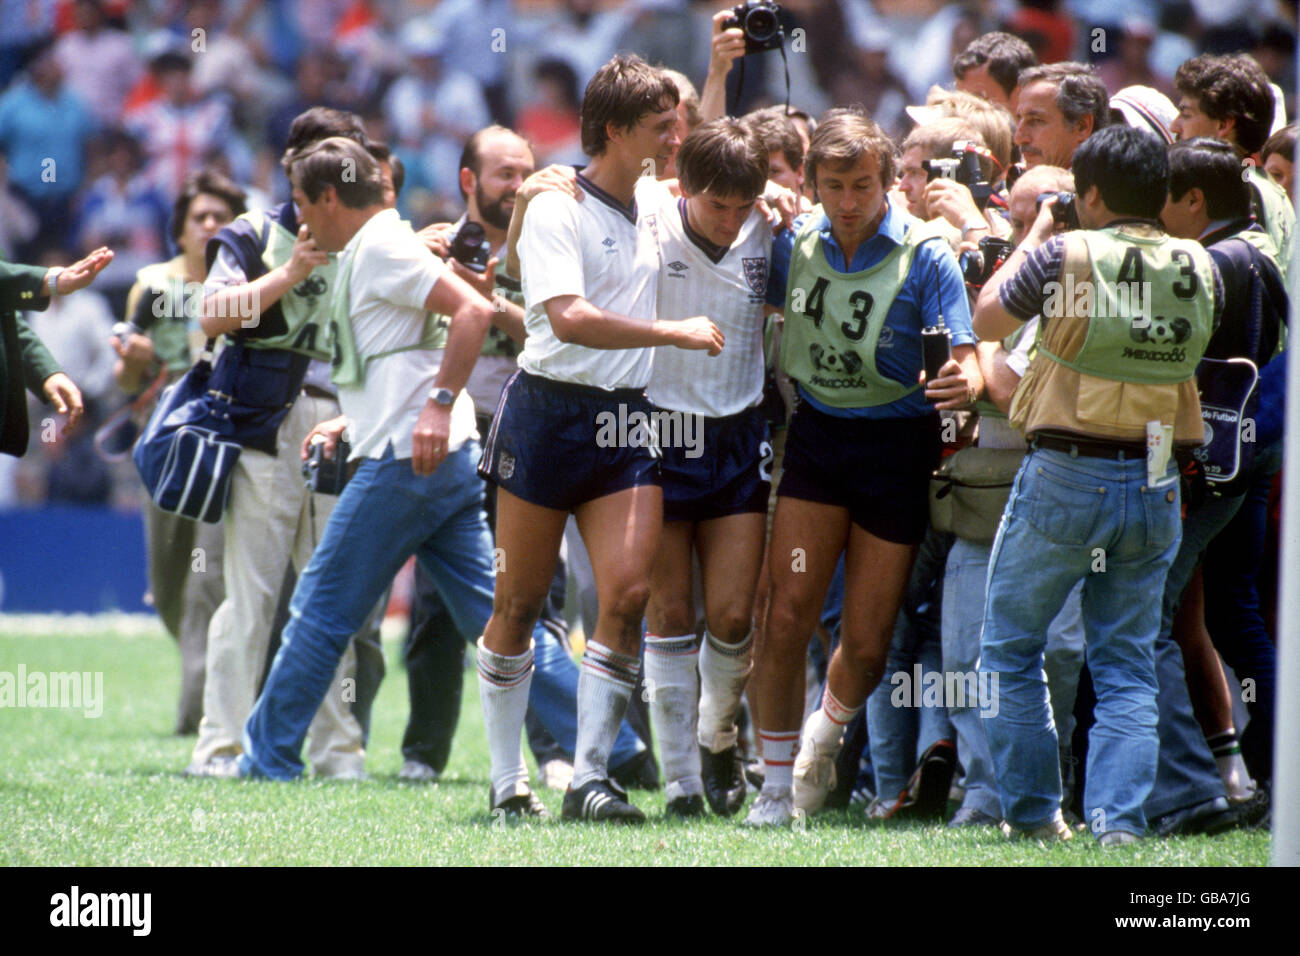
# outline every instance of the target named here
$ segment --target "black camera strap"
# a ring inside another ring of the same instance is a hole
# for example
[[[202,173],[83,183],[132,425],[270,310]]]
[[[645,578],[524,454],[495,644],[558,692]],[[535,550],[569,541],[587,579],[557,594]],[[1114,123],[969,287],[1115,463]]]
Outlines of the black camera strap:
[[[728,110],[728,115],[738,115],[740,100],[743,93],[743,87],[745,76],[745,60],[748,55],[741,57],[739,61],[739,70],[735,94],[731,106]],[[784,105],[785,115],[790,115],[790,94],[791,86],[787,55],[783,41],[778,48],[782,59],[785,85],[785,98]]]

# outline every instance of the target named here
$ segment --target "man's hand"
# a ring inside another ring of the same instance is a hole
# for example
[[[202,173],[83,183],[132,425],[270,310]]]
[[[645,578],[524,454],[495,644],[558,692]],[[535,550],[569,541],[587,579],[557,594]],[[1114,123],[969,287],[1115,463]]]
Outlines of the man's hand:
[[[1045,243],[1056,231],[1064,231],[1064,226],[1058,226],[1053,211],[1057,201],[1054,195],[1041,203],[1034,222],[1026,233],[1021,245],[1025,252],[1029,252]]]
[[[418,232],[417,236],[434,255],[441,259],[446,260],[450,253],[451,238],[455,230],[455,223],[433,223]]]
[[[656,325],[670,330],[670,345],[686,350],[706,350],[710,356],[718,356],[724,345],[725,339],[723,334],[712,321],[705,316],[698,316],[678,321],[656,322]]]
[[[69,417],[62,431],[66,435],[69,430],[75,426],[82,416],[84,408],[81,392],[69,377],[64,372],[57,372],[48,377],[43,384],[43,391],[48,400],[54,405],[59,414],[65,414]]]
[[[306,279],[315,268],[328,264],[328,254],[320,249],[305,223],[300,226],[289,261],[285,267],[288,276],[295,285]]]
[[[966,407],[975,400],[974,390],[961,365],[955,358],[950,358],[940,370],[937,378],[931,383],[926,383],[925,398],[938,410],[957,409]],[[922,369],[918,379],[921,383],[925,383],[925,373]]]
[[[802,211],[801,197],[792,191],[769,180],[762,196],[755,203],[772,227],[774,234],[786,229],[793,229],[794,220]]]
[[[432,474],[447,456],[450,431],[451,407],[441,405],[429,399],[422,410],[413,431],[412,452],[412,465],[414,473],[421,476]]]
[[[304,439],[301,448],[300,457],[304,462],[310,457],[310,450],[313,445],[323,443],[325,447],[324,456],[328,459],[334,459],[339,441],[349,422],[347,416],[340,416],[317,424]]]
[[[479,273],[467,267],[455,259],[448,259],[447,264],[456,275],[462,279],[484,298],[491,302],[493,298],[495,285],[494,273],[499,261],[495,256],[487,262],[484,272]]]
[[[110,341],[116,353],[128,367],[142,370],[148,367],[155,357],[155,352],[151,341],[148,336],[131,332],[126,334],[125,341],[117,335],[111,336]]]
[[[584,199],[584,194],[576,179],[577,171],[571,166],[553,164],[534,173],[524,180],[516,194],[515,200],[516,206],[529,201],[541,192],[556,191],[563,193],[580,202]]]
[[[66,295],[89,286],[95,278],[114,258],[114,253],[106,247],[100,247],[82,259],[63,269],[57,276],[58,295]],[[47,275],[42,285],[42,295],[49,295],[55,292],[50,283]]]
[[[987,221],[975,202],[968,187],[951,179],[937,178],[926,184],[924,199],[931,216],[941,216],[956,228],[960,230],[972,224],[978,224],[988,229]]]
[[[716,12],[712,18],[712,32],[709,73],[717,72],[725,76],[734,61],[744,55],[746,43],[744,33],[740,28],[734,26],[724,30],[723,25],[727,20],[735,17],[734,10],[727,9]]]

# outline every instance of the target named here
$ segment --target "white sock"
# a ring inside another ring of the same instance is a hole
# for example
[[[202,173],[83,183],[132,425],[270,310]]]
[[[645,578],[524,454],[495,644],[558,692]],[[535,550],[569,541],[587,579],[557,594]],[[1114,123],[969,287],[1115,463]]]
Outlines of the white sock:
[[[608,779],[608,759],[631,694],[638,683],[639,661],[637,657],[621,654],[593,641],[587,643],[581,664],[577,695],[578,719],[572,789],[578,789],[590,781]]]
[[[862,704],[855,708],[848,708],[833,695],[827,686],[823,694],[821,706],[808,717],[804,729],[804,737],[815,742],[819,750],[824,753],[835,751],[841,746],[846,725],[862,710]]]
[[[748,676],[752,668],[753,634],[752,630],[737,644],[724,643],[707,631],[699,654],[700,694],[698,728],[698,743],[716,754],[734,745],[737,738],[736,717]]]
[[[658,736],[661,760],[669,801],[681,795],[703,795],[700,755],[696,742],[697,709],[699,694],[699,676],[697,668],[699,649],[694,634],[670,637],[647,634],[645,648],[645,681],[654,728]]]
[[[759,736],[761,740],[765,773],[763,792],[771,793],[792,792],[793,780],[793,763],[799,748],[800,736],[799,731],[768,731],[760,729]]]
[[[479,689],[490,754],[490,773],[497,803],[526,791],[528,784],[528,775],[522,751],[521,734],[528,702],[533,670],[533,650],[531,646],[524,654],[512,657],[499,654],[486,649],[482,637],[477,641]]]
[[[1250,798],[1256,788],[1242,757],[1238,739],[1234,728],[1230,728],[1207,739],[1223,782],[1228,799],[1234,802],[1240,802]]]

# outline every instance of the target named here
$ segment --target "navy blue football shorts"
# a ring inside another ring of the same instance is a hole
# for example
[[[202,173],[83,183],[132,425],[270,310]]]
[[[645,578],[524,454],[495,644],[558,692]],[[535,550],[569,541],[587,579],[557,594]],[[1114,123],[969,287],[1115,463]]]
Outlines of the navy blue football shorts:
[[[658,410],[658,435],[663,454],[664,521],[704,521],[741,513],[766,513],[770,491],[773,454],[767,422],[761,408],[751,408],[731,416],[716,418]]]
[[[829,415],[802,401],[789,425],[779,496],[845,507],[852,522],[871,534],[897,544],[919,544],[925,535],[929,518],[929,480],[941,454],[940,421],[938,414],[917,418],[891,419],[846,418]]]
[[[480,476],[527,502],[569,512],[583,503],[636,486],[660,484],[659,449],[653,438],[651,407],[641,388],[608,390],[549,379],[519,369],[504,386],[478,468]]]

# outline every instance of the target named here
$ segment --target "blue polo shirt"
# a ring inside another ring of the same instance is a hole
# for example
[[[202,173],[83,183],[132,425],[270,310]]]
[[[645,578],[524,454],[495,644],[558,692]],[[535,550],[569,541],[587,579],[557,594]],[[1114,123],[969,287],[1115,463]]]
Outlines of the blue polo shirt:
[[[955,255],[946,241],[927,241],[917,249],[901,290],[888,310],[875,354],[876,368],[881,375],[904,384],[915,384],[923,365],[920,328],[936,324],[940,311],[954,346],[975,344],[968,298]],[[822,248],[831,268],[840,273],[858,272],[879,263],[902,242],[908,224],[917,225],[921,222],[890,204],[878,232],[858,246],[851,262],[846,262],[843,251],[832,234],[829,217],[817,211]],[[934,414],[934,405],[925,400],[920,390],[888,404],[858,409],[834,408],[818,402],[798,385],[802,400],[831,416],[878,419],[919,417]],[[791,253],[796,235],[812,213],[797,218],[793,231],[785,230],[774,239],[766,303],[784,310]]]

